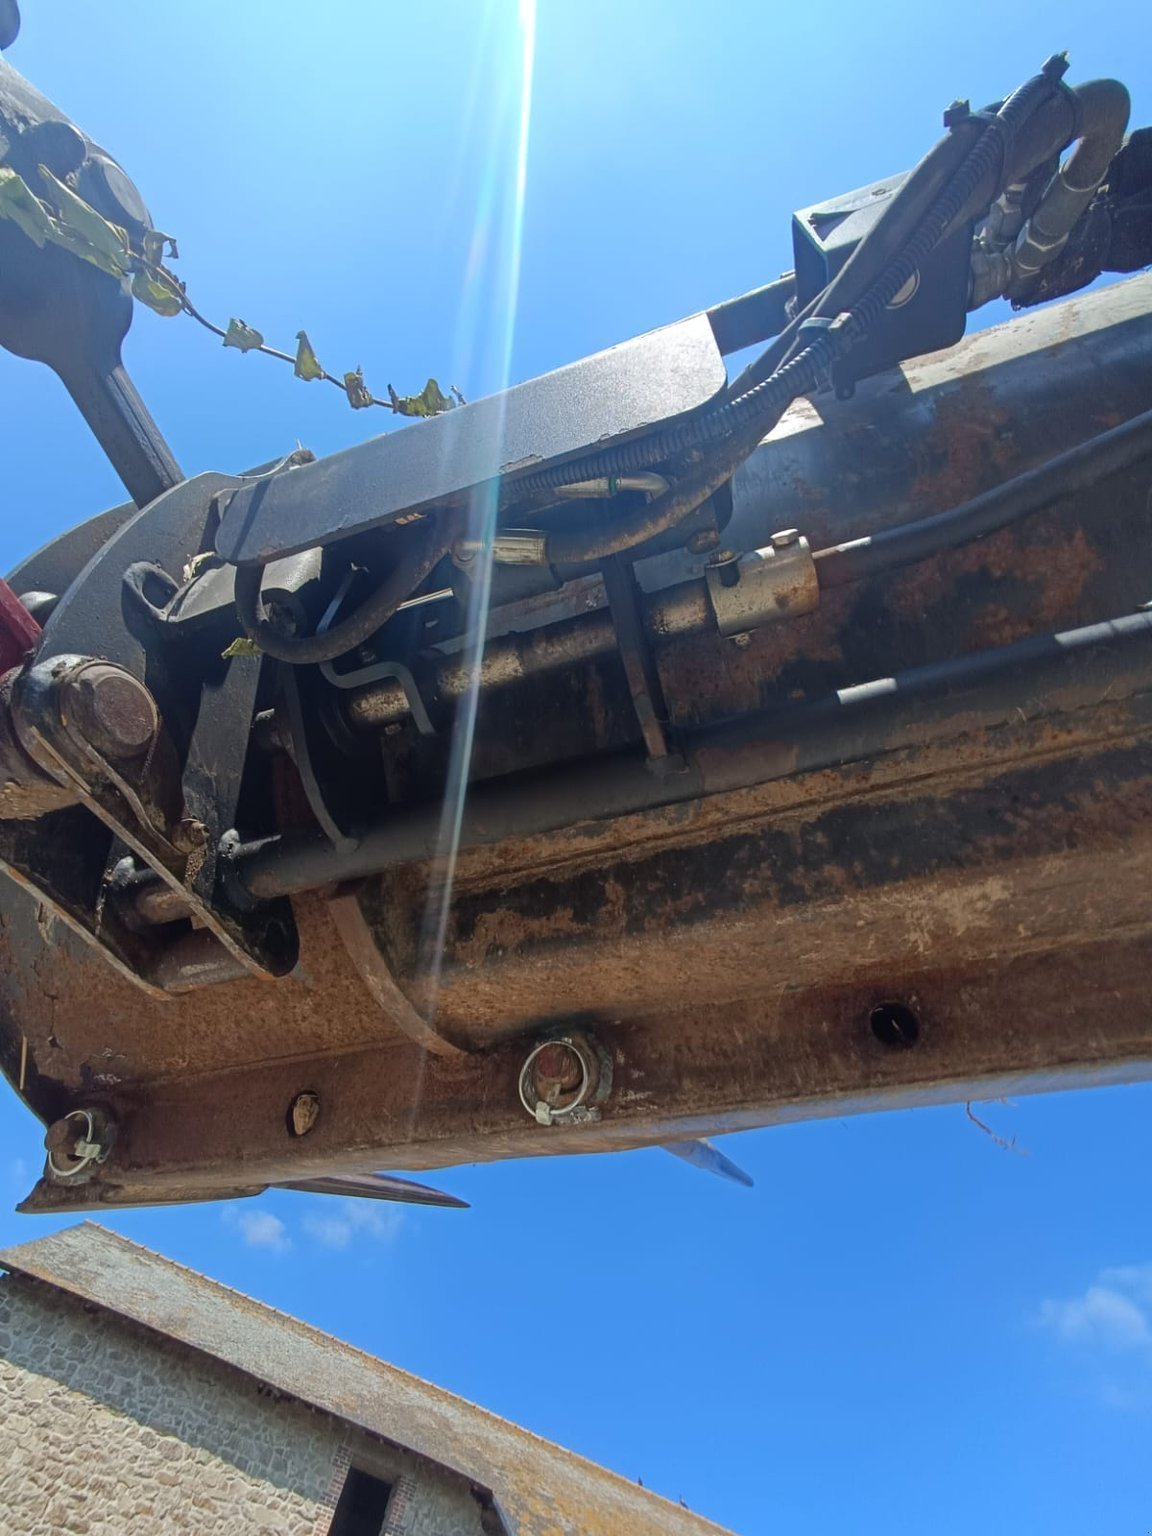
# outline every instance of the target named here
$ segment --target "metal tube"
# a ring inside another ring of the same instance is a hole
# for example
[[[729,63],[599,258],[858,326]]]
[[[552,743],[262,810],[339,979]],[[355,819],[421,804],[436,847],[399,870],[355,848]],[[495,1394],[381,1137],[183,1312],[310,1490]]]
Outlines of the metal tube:
[[[481,847],[511,838],[547,834],[579,821],[617,817],[841,764],[955,734],[959,715],[967,732],[1016,720],[1027,705],[1028,718],[1058,711],[1071,688],[1076,707],[1147,690],[1152,647],[1152,614],[1138,614],[1075,630],[1035,638],[840,691],[815,704],[750,715],[727,726],[694,732],[684,742],[684,772],[655,778],[640,756],[547,773],[515,786],[479,786],[470,794],[460,827],[459,850]],[[274,837],[238,852],[232,877],[250,899],[305,892],[335,881],[364,877],[404,864],[434,861],[443,854],[441,806],[435,803],[368,828],[352,853],[338,853],[323,836]]]
[[[150,881],[142,880],[130,897],[132,910],[137,918],[150,924],[159,925],[170,923],[188,917],[190,910],[188,902],[181,892],[155,877]]]
[[[584,662],[616,651],[616,634],[607,606],[566,621],[529,631],[501,636],[486,643],[478,668],[463,651],[438,663],[429,690],[442,702],[458,699],[475,686],[482,690],[511,684],[547,671]],[[699,632],[715,625],[705,581],[688,581],[649,597],[645,603],[645,621],[650,633],[660,637]],[[410,710],[404,688],[395,680],[387,679],[350,693],[344,704],[346,718],[353,727],[374,729],[408,717]]]
[[[707,312],[717,344],[722,354],[727,355],[768,339],[781,331],[789,320],[788,304],[795,296],[795,274],[790,272],[769,285],[716,305]]]
[[[669,482],[663,475],[644,471],[616,476],[606,476],[584,481],[572,482],[556,487],[552,493],[557,501],[587,499],[607,499],[626,491],[641,491],[651,495],[661,494],[668,489]]]

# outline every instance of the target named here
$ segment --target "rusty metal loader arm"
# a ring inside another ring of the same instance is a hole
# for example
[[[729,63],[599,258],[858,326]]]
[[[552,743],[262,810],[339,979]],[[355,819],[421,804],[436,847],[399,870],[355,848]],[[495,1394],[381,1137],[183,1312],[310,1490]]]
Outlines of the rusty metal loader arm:
[[[793,275],[565,369],[316,461],[300,452],[253,472],[182,476],[119,363],[131,307],[126,284],[0,220],[0,341],[58,369],[134,497],[29,556],[0,591],[0,1063],[48,1129],[48,1165],[25,1210],[221,1198],[275,1186],[339,1189],[373,1171],[662,1144],[794,1118],[1146,1075],[1152,1054],[1147,978],[1152,945],[1152,275],[1069,298],[1102,270],[1135,271],[1152,259],[1152,135],[1127,132],[1127,93],[1111,80],[1069,88],[1057,61],[987,111],[950,108],[947,135],[911,173],[797,213]],[[0,161],[24,179],[52,153],[55,177],[130,233],[148,214],[121,169],[3,65]],[[1023,313],[962,340],[968,310],[1002,296]],[[724,358],[757,342],[766,350],[734,380]]]

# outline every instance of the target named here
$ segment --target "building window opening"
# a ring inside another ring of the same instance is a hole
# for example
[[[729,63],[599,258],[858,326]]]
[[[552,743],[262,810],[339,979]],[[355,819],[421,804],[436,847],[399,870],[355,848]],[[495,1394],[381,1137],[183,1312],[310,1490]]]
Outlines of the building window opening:
[[[388,1503],[392,1490],[391,1485],[357,1468],[351,1468],[343,1486],[329,1531],[329,1536],[379,1536],[386,1517]]]

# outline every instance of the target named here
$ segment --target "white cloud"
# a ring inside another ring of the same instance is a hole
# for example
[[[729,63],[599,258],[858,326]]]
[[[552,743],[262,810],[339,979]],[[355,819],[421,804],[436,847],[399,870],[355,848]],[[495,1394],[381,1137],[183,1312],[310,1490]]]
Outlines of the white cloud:
[[[1152,1351],[1152,1265],[1104,1268],[1082,1294],[1073,1298],[1044,1300],[1039,1310],[1039,1323],[1067,1343],[1088,1345],[1113,1351]]]
[[[317,1197],[326,1201],[323,1206],[305,1215],[301,1224],[304,1232],[323,1247],[340,1250],[347,1249],[356,1238],[363,1236],[375,1241],[390,1241],[396,1237],[403,1223],[403,1213],[394,1207],[371,1200],[349,1199],[332,1202],[330,1197]]]
[[[264,1248],[283,1253],[291,1246],[285,1223],[276,1215],[265,1210],[239,1208],[229,1205],[222,1214],[225,1224],[240,1232],[244,1242],[249,1246]]]
[[[1142,1265],[1124,1266],[1108,1268],[1102,1271],[1099,1278],[1101,1284],[1117,1288],[1134,1297],[1148,1309],[1152,1309],[1152,1263]]]

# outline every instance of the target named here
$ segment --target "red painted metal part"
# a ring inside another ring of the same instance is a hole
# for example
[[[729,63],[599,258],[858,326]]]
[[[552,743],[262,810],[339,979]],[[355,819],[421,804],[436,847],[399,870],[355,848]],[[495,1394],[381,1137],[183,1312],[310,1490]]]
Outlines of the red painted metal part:
[[[0,579],[0,675],[20,664],[28,653],[35,648],[41,633],[41,627],[20,601],[16,594],[6,581]]]

